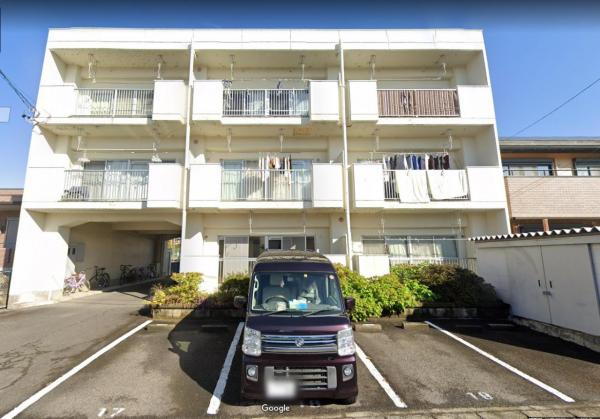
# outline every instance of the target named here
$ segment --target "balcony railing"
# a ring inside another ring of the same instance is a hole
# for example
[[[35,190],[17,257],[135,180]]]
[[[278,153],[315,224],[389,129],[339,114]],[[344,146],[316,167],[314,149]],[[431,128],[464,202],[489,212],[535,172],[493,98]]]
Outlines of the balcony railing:
[[[77,100],[75,114],[77,116],[98,116],[121,117],[125,116],[138,117],[148,117],[152,115],[153,101],[153,97],[154,93],[152,89],[89,89],[77,89]]]
[[[224,169],[222,173],[221,188],[221,200],[226,201],[307,201],[311,199],[312,181],[312,170],[308,169],[275,170],[271,169]]]
[[[442,257],[411,257],[389,256],[390,267],[402,264],[418,264],[425,263],[441,265],[449,265],[456,266],[476,272],[477,264],[477,259],[475,258]]]
[[[143,201],[147,200],[148,190],[148,170],[67,170],[65,173],[65,179],[64,190],[62,198],[63,201]]]
[[[456,89],[378,89],[378,100],[379,116],[384,117],[453,117],[460,116],[458,94]]]
[[[432,190],[432,186],[428,179],[427,186],[427,194],[430,201],[444,201],[465,200],[469,199],[468,187],[466,183],[466,174],[463,170],[464,184],[459,183],[460,178],[454,178],[456,182],[448,183],[447,187],[448,189],[446,194],[443,193],[443,185],[437,188],[439,192],[435,193]],[[396,174],[394,170],[384,170],[384,194],[385,200],[401,200],[400,187],[397,183]],[[457,174],[458,170],[448,170],[445,172],[455,172],[452,174]],[[440,189],[442,193],[440,195]]]
[[[236,117],[287,117],[298,116],[303,117],[309,115],[309,93],[308,89],[237,89],[225,88],[223,95],[223,116]]]

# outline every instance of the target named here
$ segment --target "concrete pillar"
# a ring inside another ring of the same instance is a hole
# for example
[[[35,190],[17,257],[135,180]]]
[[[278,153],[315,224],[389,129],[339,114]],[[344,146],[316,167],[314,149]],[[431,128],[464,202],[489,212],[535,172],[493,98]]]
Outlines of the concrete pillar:
[[[30,303],[54,299],[62,294],[65,278],[70,272],[71,266],[68,259],[68,247],[70,228],[61,225],[61,218],[53,214],[44,214],[22,209],[20,219],[9,301],[10,305],[15,304]]]
[[[218,287],[219,255],[207,254],[204,244],[204,234],[205,229],[204,222],[204,216],[200,214],[189,213],[187,219],[187,225],[186,234],[181,243],[180,272],[199,272],[203,274],[203,281],[200,289],[210,292],[215,291]]]

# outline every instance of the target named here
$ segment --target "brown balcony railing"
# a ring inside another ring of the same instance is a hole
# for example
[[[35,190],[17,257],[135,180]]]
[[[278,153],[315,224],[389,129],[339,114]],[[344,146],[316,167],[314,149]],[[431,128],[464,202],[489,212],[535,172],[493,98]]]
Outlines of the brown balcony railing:
[[[457,89],[378,89],[378,98],[379,116],[384,117],[453,117],[460,116],[460,114]]]

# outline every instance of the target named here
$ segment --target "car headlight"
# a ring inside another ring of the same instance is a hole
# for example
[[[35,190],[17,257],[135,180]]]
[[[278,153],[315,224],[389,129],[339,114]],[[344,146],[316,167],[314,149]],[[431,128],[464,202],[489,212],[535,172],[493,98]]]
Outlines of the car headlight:
[[[348,329],[341,330],[337,332],[337,336],[338,356],[344,356],[353,355],[355,352],[355,345],[353,336],[353,332],[351,328],[346,328]]]
[[[242,352],[247,355],[252,356],[261,356],[261,332],[250,328],[246,326],[244,330],[244,335],[242,347]]]

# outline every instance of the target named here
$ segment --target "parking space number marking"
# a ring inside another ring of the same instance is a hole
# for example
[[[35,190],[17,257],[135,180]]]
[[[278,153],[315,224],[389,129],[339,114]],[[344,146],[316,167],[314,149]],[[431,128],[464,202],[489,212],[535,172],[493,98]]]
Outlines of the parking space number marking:
[[[476,393],[471,392],[467,392],[466,394],[474,399],[478,401],[482,399],[488,401],[489,401],[493,400],[493,396],[492,396],[488,393],[480,391]]]

